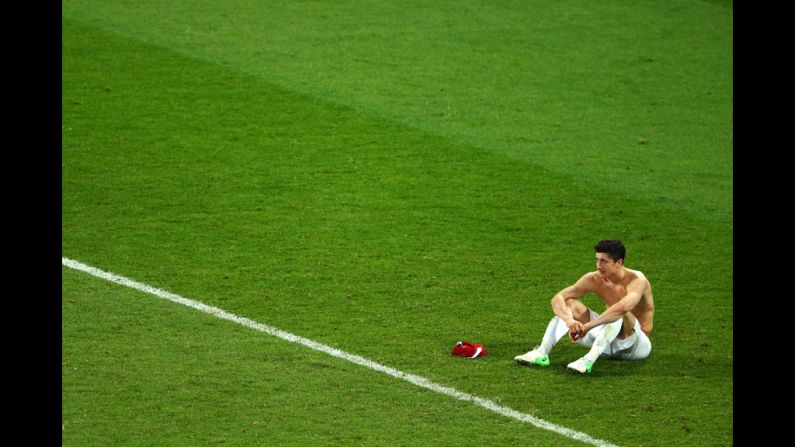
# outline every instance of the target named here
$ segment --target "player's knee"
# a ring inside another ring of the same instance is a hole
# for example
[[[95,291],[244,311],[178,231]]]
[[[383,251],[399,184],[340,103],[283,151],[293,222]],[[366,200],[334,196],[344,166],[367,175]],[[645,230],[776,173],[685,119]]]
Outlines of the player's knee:
[[[569,309],[572,313],[573,318],[581,322],[586,323],[590,320],[590,313],[588,307],[578,300],[568,300],[567,305]]]
[[[635,332],[634,328],[635,324],[634,318],[629,319],[625,316],[621,321],[620,331],[618,336],[620,339],[624,339],[633,335]]]

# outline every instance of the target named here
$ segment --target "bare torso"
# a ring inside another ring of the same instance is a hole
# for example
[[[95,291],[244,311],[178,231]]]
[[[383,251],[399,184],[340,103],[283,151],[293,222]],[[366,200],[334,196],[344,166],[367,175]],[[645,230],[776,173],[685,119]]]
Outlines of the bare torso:
[[[621,298],[627,295],[627,286],[633,281],[638,282],[645,286],[640,300],[636,306],[630,311],[640,323],[642,330],[648,334],[652,331],[654,314],[654,303],[652,289],[651,285],[642,272],[623,267],[624,277],[618,282],[614,282],[601,275],[598,271],[591,273],[594,287],[593,293],[599,296],[607,307],[612,305],[621,300]]]

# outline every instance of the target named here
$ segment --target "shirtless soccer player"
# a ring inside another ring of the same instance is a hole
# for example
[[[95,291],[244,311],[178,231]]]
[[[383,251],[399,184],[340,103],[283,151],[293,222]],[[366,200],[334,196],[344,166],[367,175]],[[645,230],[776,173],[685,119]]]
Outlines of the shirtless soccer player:
[[[589,373],[600,355],[609,358],[627,360],[638,360],[647,358],[651,351],[651,343],[648,337],[653,328],[654,304],[651,285],[643,273],[624,267],[625,248],[619,240],[603,240],[595,245],[596,271],[586,273],[574,284],[563,289],[552,298],[551,305],[555,315],[548,324],[540,345],[527,353],[514,357],[521,364],[529,365],[550,366],[549,353],[558,341],[568,333],[573,341],[590,349],[582,358],[568,364],[569,369],[582,373]],[[588,293],[593,293],[600,297],[607,309],[601,314],[597,314],[578,299]]]

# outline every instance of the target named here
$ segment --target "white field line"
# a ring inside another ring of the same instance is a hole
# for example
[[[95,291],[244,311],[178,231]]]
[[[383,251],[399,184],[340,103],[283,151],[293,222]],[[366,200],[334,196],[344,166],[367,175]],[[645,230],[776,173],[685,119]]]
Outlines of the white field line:
[[[193,300],[120,276],[62,257],[62,265],[85,272],[94,276],[144,292],[161,298],[190,307],[211,315],[240,324],[247,327],[327,354],[409,382],[420,387],[464,401],[468,401],[501,415],[548,430],[569,438],[600,447],[617,447],[609,442],[594,438],[584,433],[567,428],[498,404],[490,400],[482,398],[433,382],[426,378],[403,372],[367,359],[297,335],[242,317],[230,313],[218,308]]]

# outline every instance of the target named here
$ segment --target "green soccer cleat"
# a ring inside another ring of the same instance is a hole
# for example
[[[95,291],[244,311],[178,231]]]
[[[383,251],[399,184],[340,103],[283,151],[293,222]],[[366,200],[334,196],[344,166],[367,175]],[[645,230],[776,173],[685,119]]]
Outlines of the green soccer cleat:
[[[578,372],[582,374],[589,373],[592,371],[593,362],[591,362],[584,357],[581,358],[568,364],[567,368]]]
[[[519,363],[525,365],[550,366],[549,354],[543,354],[536,349],[534,349],[524,354],[515,356],[514,359]]]

